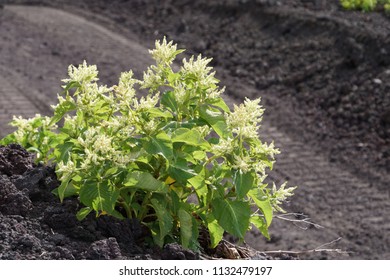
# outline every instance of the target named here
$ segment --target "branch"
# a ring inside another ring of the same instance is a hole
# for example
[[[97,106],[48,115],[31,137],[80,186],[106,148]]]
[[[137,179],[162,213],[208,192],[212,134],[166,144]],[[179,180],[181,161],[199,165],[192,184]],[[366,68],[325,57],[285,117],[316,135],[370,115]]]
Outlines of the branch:
[[[263,253],[268,254],[282,254],[299,255],[315,253],[323,252],[330,253],[336,253],[344,255],[349,256],[349,252],[338,249],[322,248],[328,246],[340,241],[342,238],[340,237],[336,239],[332,241],[321,245],[313,249],[298,251],[285,251],[281,250],[273,251],[263,251]]]
[[[276,218],[287,221],[292,222],[298,227],[301,229],[305,230],[309,229],[310,226],[314,226],[316,229],[320,229],[324,228],[324,227],[318,224],[311,222],[309,218],[305,215],[301,213],[287,213],[285,214],[281,214],[274,217]],[[292,216],[292,215],[296,218],[288,218],[288,216]],[[304,224],[304,226],[300,226],[299,224]],[[298,219],[302,217],[304,219]]]

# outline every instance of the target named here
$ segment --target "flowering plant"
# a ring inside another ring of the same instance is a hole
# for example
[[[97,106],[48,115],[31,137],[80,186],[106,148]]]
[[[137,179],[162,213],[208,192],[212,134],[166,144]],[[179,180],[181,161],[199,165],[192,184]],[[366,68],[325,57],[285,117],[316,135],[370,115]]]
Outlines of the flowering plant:
[[[376,9],[379,6],[383,6],[383,8],[386,12],[390,12],[390,0],[340,0],[341,5],[346,9],[351,10],[362,10],[366,12],[372,11]]]
[[[269,238],[268,228],[272,221],[274,211],[282,211],[280,204],[291,195],[294,188],[286,188],[284,183],[278,190],[274,184],[271,188],[264,182],[267,169],[273,166],[274,156],[278,151],[273,144],[263,143],[258,137],[258,129],[263,114],[260,99],[252,100],[247,99],[231,112],[221,96],[223,92],[209,64],[210,60],[201,56],[184,59],[181,68],[175,72],[171,67],[176,56],[184,51],[165,39],[161,42],[157,40],[155,49],[150,52],[156,62],[144,73],[143,80],[135,80],[131,71],[121,74],[118,85],[110,87],[98,85],[98,72],[96,66],[90,66],[85,62],[77,67],[70,66],[62,95],[58,95],[58,104],[53,107],[54,113],[52,117],[37,116],[30,119],[14,118],[12,124],[19,129],[5,138],[0,143],[5,144],[16,142],[37,153],[37,161],[56,163],[56,172],[61,183],[55,191],[61,201],[70,196],[77,196],[83,206],[77,213],[77,218],[81,220],[94,211],[97,216],[110,215],[120,218],[137,218],[150,229],[155,243],[161,246],[168,242],[177,241],[185,247],[196,249],[199,245],[197,241],[200,227],[207,228],[210,234],[210,247],[215,247],[222,238],[224,231],[243,239],[246,232],[254,225],[265,237]],[[137,88],[147,90],[148,94],[137,96]]]

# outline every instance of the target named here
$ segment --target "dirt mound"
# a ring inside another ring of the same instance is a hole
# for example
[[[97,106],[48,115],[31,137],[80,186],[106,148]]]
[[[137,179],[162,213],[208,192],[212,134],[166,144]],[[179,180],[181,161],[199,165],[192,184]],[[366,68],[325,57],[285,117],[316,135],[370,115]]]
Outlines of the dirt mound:
[[[5,147],[0,147],[0,245],[0,259],[144,259],[161,258],[165,256],[174,256],[172,249],[160,250],[138,246],[147,235],[145,231],[137,221],[120,221],[110,217],[104,217],[97,219],[92,216],[81,222],[77,220],[75,214],[79,207],[77,199],[67,199],[61,204],[56,196],[50,192],[59,185],[53,168],[45,166],[35,166],[33,162],[33,156],[17,145],[13,145]],[[187,259],[193,259],[198,257],[195,253],[186,255]],[[176,254],[186,251],[181,248],[176,248]]]

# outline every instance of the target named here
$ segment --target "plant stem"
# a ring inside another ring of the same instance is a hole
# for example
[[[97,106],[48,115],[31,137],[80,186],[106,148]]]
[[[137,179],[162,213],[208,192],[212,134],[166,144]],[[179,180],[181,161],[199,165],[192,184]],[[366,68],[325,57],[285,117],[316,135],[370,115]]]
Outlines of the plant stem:
[[[125,209],[127,217],[127,218],[132,219],[132,213],[130,207],[127,203],[124,202],[120,202],[120,206],[121,206]]]
[[[150,192],[146,193],[146,194],[141,206],[141,210],[138,217],[138,218],[141,222],[146,216],[148,208],[147,206],[149,203],[150,199],[152,195],[152,193]]]

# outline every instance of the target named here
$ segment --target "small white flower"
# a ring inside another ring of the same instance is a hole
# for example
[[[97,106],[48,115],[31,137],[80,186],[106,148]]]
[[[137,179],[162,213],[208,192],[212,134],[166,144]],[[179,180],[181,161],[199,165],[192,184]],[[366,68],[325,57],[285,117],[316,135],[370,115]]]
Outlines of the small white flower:
[[[114,150],[111,143],[112,143],[112,139],[109,137],[103,134],[101,134],[97,136],[92,146],[95,152],[96,153],[100,153],[104,155],[111,153]]]
[[[133,160],[131,156],[126,154],[120,153],[122,152],[117,152],[114,156],[112,161],[120,167],[124,167],[131,162],[133,162]]]
[[[129,137],[133,134],[135,129],[133,125],[137,120],[134,117],[134,115],[132,111],[128,111],[128,114],[126,115],[122,115],[117,117],[118,124],[117,126],[113,126],[119,131],[117,132],[125,138]]]
[[[233,153],[234,145],[233,147],[233,142],[231,138],[226,139],[226,140],[221,138],[218,144],[213,145],[212,151],[213,151],[215,155],[227,155]]]
[[[238,169],[242,171],[243,173],[247,173],[251,168],[248,158],[244,158],[235,155],[234,158],[234,164],[231,166],[235,169]]]
[[[275,148],[274,143],[274,142],[269,143],[271,144],[263,143],[259,143],[259,145],[256,145],[256,146],[253,150],[254,155],[258,155],[265,154],[272,158],[276,157],[274,156],[280,153],[279,149]]]
[[[42,126],[42,127],[48,129],[46,128],[55,129],[57,128],[57,125],[52,125],[50,124],[51,120],[51,118],[47,116],[43,116],[45,117],[39,117],[41,118]]]
[[[201,135],[201,137],[205,138],[205,137],[209,135],[211,131],[211,127],[207,125],[203,125],[205,126],[201,126],[197,127],[197,129]]]
[[[157,104],[159,100],[159,94],[156,94],[152,96],[148,95],[145,99],[145,97],[141,97],[139,101],[136,99],[133,100],[133,103],[134,109],[139,111],[143,110],[147,110],[155,107]]]
[[[127,72],[122,72],[119,81],[118,86],[114,87],[117,94],[120,98],[121,102],[126,102],[127,104],[131,104],[130,103],[136,94],[136,92],[134,88],[134,84],[139,83],[139,81],[133,78],[133,74],[132,70]]]
[[[186,100],[187,90],[183,84],[179,83],[175,88],[174,90],[175,98],[178,104],[183,105]]]
[[[22,143],[25,136],[25,133],[23,131],[19,130],[15,131],[14,134],[15,138],[18,143]]]
[[[77,123],[76,116],[72,116],[66,115],[64,119],[64,126],[68,127],[73,131],[75,131],[77,128]]]
[[[154,119],[153,119],[149,121],[146,124],[145,123],[143,128],[144,130],[147,134],[150,134],[155,131],[158,125]]]
[[[214,88],[209,88],[207,91],[207,97],[211,99],[215,99],[221,96],[225,91],[225,87],[224,87],[221,89],[217,88],[213,89]]]
[[[20,116],[16,117],[17,116],[13,116],[13,120],[11,124],[19,129],[19,131],[31,131],[32,129],[31,122],[30,120],[32,119],[26,119]]]
[[[85,164],[89,163],[88,164],[88,166],[92,164],[94,165],[98,165],[100,161],[100,157],[96,154],[98,153],[93,152],[89,149],[85,149],[86,158],[85,161],[84,165],[82,165],[85,169]]]
[[[58,94],[57,95],[58,103],[55,105],[51,105],[51,107],[54,111],[63,104],[66,100],[65,98]]]
[[[252,165],[255,171],[259,174],[264,174],[267,172],[265,172],[267,167],[269,167],[261,160],[256,161],[253,165]]]
[[[153,92],[154,91],[156,91],[158,87],[162,84],[163,79],[159,72],[161,72],[154,66],[150,67],[149,67],[146,72],[143,73],[143,81],[139,82],[141,83],[141,88],[148,89]]]

